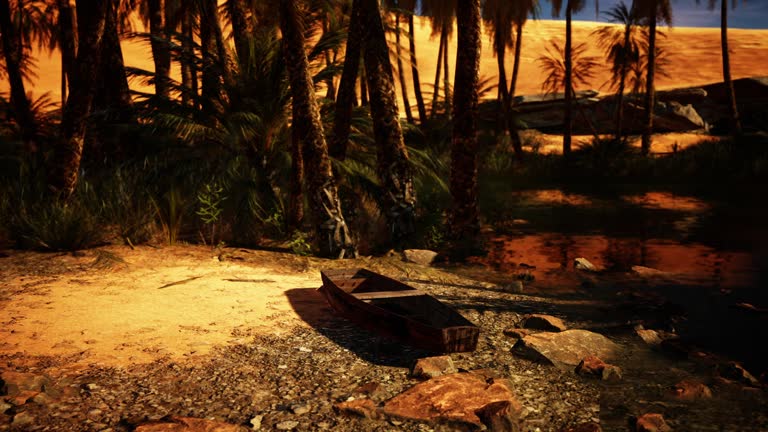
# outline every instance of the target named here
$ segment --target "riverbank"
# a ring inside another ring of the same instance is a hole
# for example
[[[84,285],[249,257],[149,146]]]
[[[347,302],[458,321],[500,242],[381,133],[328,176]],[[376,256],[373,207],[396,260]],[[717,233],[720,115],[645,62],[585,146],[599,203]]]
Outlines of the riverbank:
[[[7,402],[0,417],[0,430],[98,430],[129,431],[139,424],[171,415],[214,419],[248,427],[257,421],[263,430],[290,428],[297,430],[442,430],[437,426],[389,418],[376,420],[345,416],[333,411],[336,402],[369,397],[377,406],[419,382],[408,375],[413,360],[430,354],[377,339],[336,316],[314,289],[320,284],[320,268],[359,266],[405,280],[454,307],[483,330],[477,352],[451,355],[457,368],[468,370],[487,369],[510,380],[511,390],[522,406],[524,430],[556,431],[585,422],[600,422],[604,430],[625,430],[630,417],[650,412],[662,413],[675,430],[760,430],[768,425],[768,401],[763,390],[724,379],[714,372],[727,359],[695,350],[670,352],[648,346],[636,334],[615,301],[578,282],[596,278],[602,287],[610,280],[567,269],[562,280],[574,286],[572,293],[510,292],[517,286],[475,281],[443,270],[404,262],[399,255],[340,261],[328,261],[288,254],[231,248],[217,249],[196,246],[127,248],[113,246],[69,254],[5,251],[0,257],[0,308],[3,312],[0,371],[24,373],[48,381],[44,391],[28,400]],[[573,372],[522,358],[511,352],[517,340],[503,333],[530,312],[560,316],[568,327],[602,333],[621,346],[621,353],[613,362],[624,370],[621,382],[608,382],[576,376]],[[672,395],[673,386],[684,379],[701,381],[710,387],[714,397],[686,402]],[[665,313],[652,301],[633,301],[637,323]]]

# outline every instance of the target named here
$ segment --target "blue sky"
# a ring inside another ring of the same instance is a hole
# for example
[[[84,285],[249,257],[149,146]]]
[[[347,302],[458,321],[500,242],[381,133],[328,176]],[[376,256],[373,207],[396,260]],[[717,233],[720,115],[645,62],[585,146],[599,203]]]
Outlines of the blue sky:
[[[713,11],[709,10],[707,6],[708,0],[701,0],[701,4],[697,5],[695,0],[672,0],[674,25],[680,27],[720,27],[719,7]],[[768,29],[768,0],[739,0],[738,8],[729,10],[729,28]],[[595,21],[595,11],[594,0],[588,0],[586,8],[581,12],[575,15],[575,19]],[[542,0],[542,8],[540,18],[547,19],[551,18],[551,8],[549,0]],[[621,0],[600,0],[601,10],[607,10]],[[632,0],[624,0],[628,5]]]

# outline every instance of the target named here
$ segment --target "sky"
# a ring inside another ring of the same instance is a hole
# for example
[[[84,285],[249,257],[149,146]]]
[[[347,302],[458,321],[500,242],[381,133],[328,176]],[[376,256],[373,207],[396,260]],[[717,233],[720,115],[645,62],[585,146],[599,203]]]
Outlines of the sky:
[[[713,11],[708,9],[708,0],[703,0],[697,5],[695,0],[671,0],[673,9],[673,25],[677,27],[720,27],[719,0],[717,9]],[[737,8],[729,10],[729,28],[760,29],[768,29],[768,0],[738,0]],[[582,20],[595,21],[595,0],[588,0],[584,10],[574,15],[574,19]],[[550,0],[542,0],[541,19],[551,19],[551,9]],[[618,4],[621,0],[600,0],[600,10],[607,10],[614,5]],[[628,5],[632,0],[624,0]],[[604,21],[602,15],[599,20]],[[560,18],[564,16],[563,11]]]

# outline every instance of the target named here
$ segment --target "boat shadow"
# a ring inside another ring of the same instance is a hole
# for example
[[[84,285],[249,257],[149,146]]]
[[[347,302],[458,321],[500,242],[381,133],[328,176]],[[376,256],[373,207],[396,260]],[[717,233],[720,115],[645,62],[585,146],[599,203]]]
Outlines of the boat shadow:
[[[437,355],[432,352],[411,347],[398,342],[386,339],[359,327],[352,322],[336,314],[319,291],[313,288],[294,288],[286,291],[285,294],[291,306],[298,316],[319,333],[326,337],[332,342],[356,355],[363,360],[377,365],[410,368],[417,359],[430,356]]]

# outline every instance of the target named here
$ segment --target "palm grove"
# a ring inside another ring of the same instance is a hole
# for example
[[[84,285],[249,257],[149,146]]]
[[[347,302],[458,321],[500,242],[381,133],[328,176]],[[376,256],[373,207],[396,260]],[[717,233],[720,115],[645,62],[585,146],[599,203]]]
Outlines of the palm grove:
[[[479,97],[485,84],[478,75],[483,21],[499,68],[493,140],[511,142],[517,168],[526,165],[514,103],[526,21],[541,14],[539,1],[413,0],[228,0],[221,4],[216,0],[113,0],[94,2],[59,0],[0,0],[3,78],[11,84],[1,131],[5,184],[2,213],[14,239],[23,246],[50,249],[86,247],[106,226],[129,245],[148,240],[158,223],[169,243],[186,236],[214,245],[226,236],[229,242],[251,244],[266,236],[288,238],[294,250],[307,252],[310,242],[317,254],[333,258],[354,255],[361,241],[371,248],[396,248],[425,243],[460,252],[476,249],[480,225],[478,173],[482,133]],[[657,23],[672,23],[670,0],[636,0],[629,5],[622,3],[605,13],[617,25],[598,30],[594,36],[605,50],[617,95],[615,142],[624,142],[622,99],[625,93],[643,94],[645,110],[642,153],[649,154],[653,130],[654,80],[662,51],[657,47]],[[583,55],[585,40],[574,45],[571,34],[572,14],[587,6],[587,1],[552,1],[552,14],[566,13],[565,46],[555,42],[540,62],[547,75],[543,90],[564,93],[563,158],[570,158],[575,86],[586,81],[596,61]],[[35,76],[30,55],[33,46],[61,52],[61,102],[30,98],[24,85]],[[414,41],[414,14],[426,15],[439,45],[432,95],[424,93]],[[120,42],[128,38],[144,40],[151,49],[152,72],[124,65]],[[730,79],[727,42],[727,0],[722,0],[723,70],[731,104],[731,132],[740,133],[739,116]],[[450,80],[449,40],[456,31],[454,79]],[[129,79],[153,86],[148,94],[129,90]],[[514,48],[511,80],[507,78],[505,53]],[[140,33],[131,27],[137,15],[148,31]],[[447,199],[432,199],[440,188],[448,189]]]

